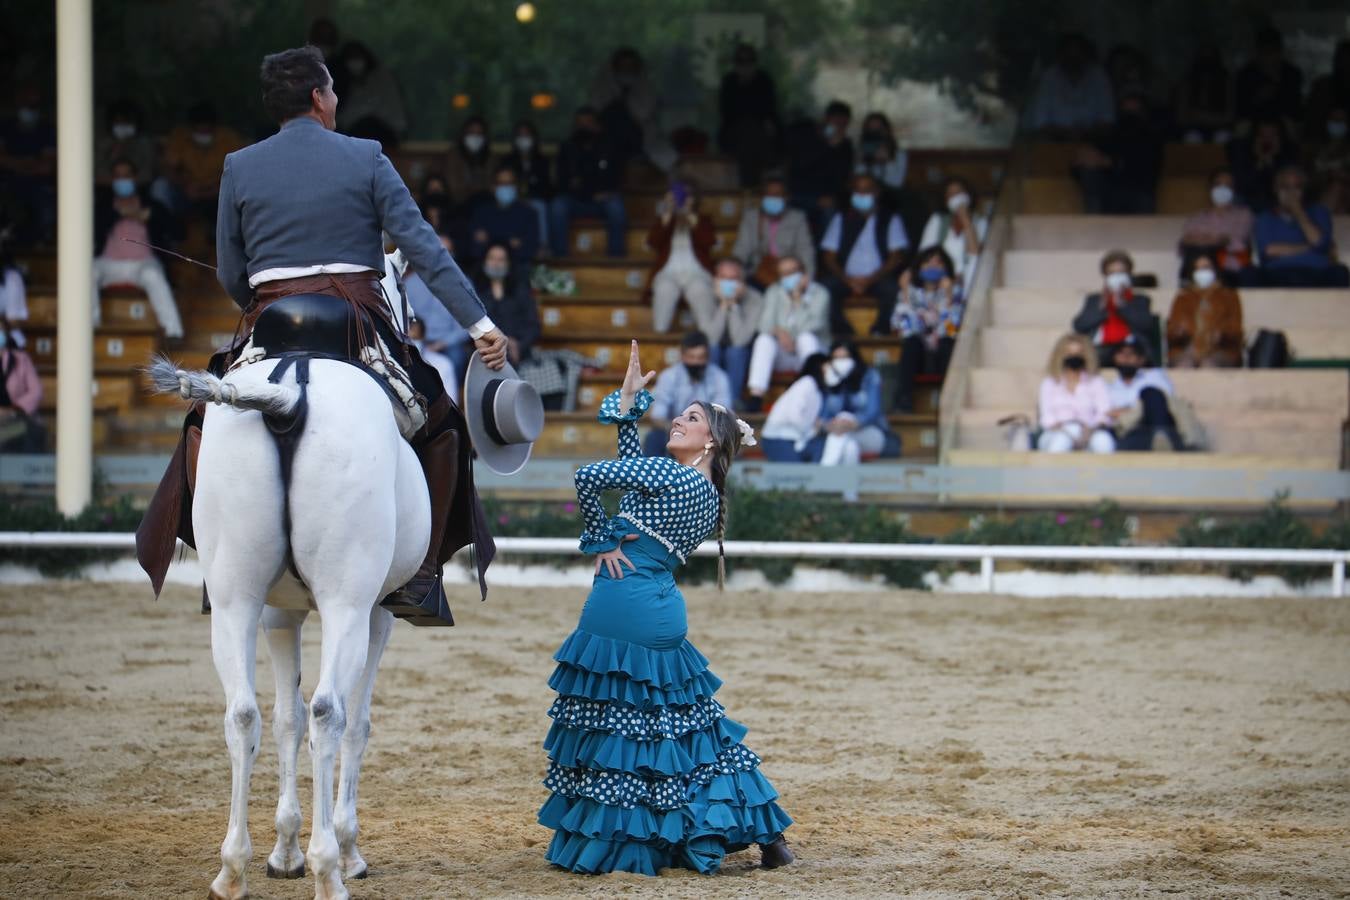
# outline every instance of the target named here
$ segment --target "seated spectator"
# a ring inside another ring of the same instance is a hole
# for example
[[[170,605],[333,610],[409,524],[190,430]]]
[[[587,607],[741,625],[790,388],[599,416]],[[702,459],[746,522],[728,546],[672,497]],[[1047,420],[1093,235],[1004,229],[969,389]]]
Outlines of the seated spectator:
[[[665,456],[670,423],[692,402],[697,401],[719,404],[728,409],[734,409],[733,398],[726,373],[717,365],[710,363],[709,340],[702,332],[694,331],[683,336],[680,347],[680,365],[668,367],[659,374],[652,390],[653,400],[648,416],[652,428],[644,440],[644,456]]]
[[[1315,186],[1323,203],[1334,216],[1350,212],[1350,140],[1347,136],[1347,124],[1350,119],[1350,107],[1334,107],[1328,112],[1328,117],[1317,132],[1321,136],[1310,148],[1310,167]]]
[[[714,272],[716,305],[709,321],[708,337],[712,362],[727,372],[732,400],[738,402],[744,388],[751,352],[751,345],[763,313],[764,299],[760,292],[746,283],[742,264],[734,258],[724,258],[717,263]]]
[[[1238,197],[1257,213],[1270,208],[1275,202],[1273,186],[1274,176],[1279,169],[1298,162],[1300,149],[1288,138],[1284,124],[1276,118],[1256,122],[1249,138],[1229,144],[1228,153],[1231,169],[1235,178]]]
[[[95,147],[95,183],[100,186],[109,186],[112,180],[112,164],[119,159],[129,160],[136,167],[138,187],[149,186],[154,180],[157,168],[157,149],[153,138],[144,132],[142,112],[138,104],[130,100],[120,100],[110,104],[107,113],[107,131],[97,139]]]
[[[859,144],[859,160],[858,171],[865,171],[876,179],[889,200],[896,200],[896,194],[904,185],[907,173],[908,161],[907,151],[900,149],[888,118],[880,112],[871,112],[863,119]]]
[[[747,382],[750,397],[746,410],[758,413],[775,371],[793,371],[799,369],[805,359],[823,348],[829,334],[829,295],[823,286],[806,278],[802,263],[793,256],[785,256],[779,260],[779,280],[769,287],[765,293],[763,310],[752,347]]]
[[[479,115],[473,115],[464,121],[460,128],[457,141],[450,148],[447,154],[445,176],[454,215],[467,220],[477,205],[490,200],[493,184],[493,172],[486,119]]]
[[[1155,211],[1157,183],[1161,170],[1165,135],[1153,122],[1142,93],[1126,93],[1119,101],[1116,121],[1080,153],[1072,170],[1083,192],[1084,212],[1091,214],[1149,214]]]
[[[1125,250],[1112,250],[1103,256],[1100,267],[1104,280],[1104,290],[1087,295],[1080,311],[1071,323],[1074,333],[1090,337],[1097,349],[1097,360],[1103,365],[1109,365],[1113,359],[1116,347],[1132,334],[1146,347],[1151,347],[1150,333],[1153,325],[1150,297],[1135,293],[1132,286],[1133,260]]]
[[[814,352],[803,360],[798,376],[772,406],[760,431],[760,441],[765,457],[772,462],[818,462],[823,449],[824,437],[820,434],[821,418],[825,387],[825,371],[830,359],[825,353]]]
[[[51,243],[55,236],[56,196],[55,189],[56,159],[56,131],[43,111],[41,94],[35,84],[23,83],[17,90],[14,116],[0,122],[0,196],[14,205],[13,239],[20,244],[36,242]]]
[[[508,246],[501,243],[493,243],[488,248],[474,280],[474,287],[489,316],[508,338],[508,359],[515,366],[530,357],[533,346],[540,336],[541,328],[538,305],[522,266],[513,267]]]
[[[520,198],[516,170],[504,163],[496,170],[493,201],[479,204],[472,214],[470,222],[474,258],[481,259],[490,244],[502,244],[509,248],[513,262],[523,267],[535,260],[539,246],[538,219],[536,211]]]
[[[0,318],[9,322],[9,334],[15,346],[23,348],[26,342],[16,323],[27,320],[29,316],[25,281],[14,257],[12,235],[10,227],[0,228]]]
[[[445,354],[451,361],[455,379],[446,385],[459,383],[467,366],[470,352],[468,331],[455,320],[443,303],[434,296],[420,274],[413,269],[404,276],[403,285],[409,307],[416,319],[423,323],[424,341],[430,350]],[[454,256],[454,246],[451,238],[443,233],[438,233],[440,240],[445,249]]]
[[[658,216],[649,230],[646,244],[657,254],[651,270],[652,319],[654,332],[664,333],[670,330],[681,297],[691,310],[698,330],[707,333],[716,303],[713,294],[711,253],[718,237],[712,219],[699,213],[699,200],[695,187],[685,182],[676,182],[658,205]]]
[[[880,373],[865,363],[856,345],[849,339],[836,339],[831,346],[829,363],[823,373],[825,387],[820,416],[825,437],[820,460],[822,465],[850,465],[859,463],[863,456],[899,456],[901,439],[891,431],[882,407]]]
[[[853,330],[844,313],[846,301],[852,296],[869,296],[876,302],[877,312],[871,332],[877,334],[886,332],[895,302],[895,276],[904,264],[909,243],[899,216],[888,209],[878,207],[878,184],[871,175],[860,173],[854,177],[849,209],[834,216],[820,244],[822,281],[831,294],[830,325],[835,334],[852,334]]]
[[[164,163],[168,179],[185,205],[174,210],[180,217],[186,210],[203,219],[210,233],[214,233],[219,187],[225,156],[246,145],[242,136],[233,129],[218,123],[215,106],[207,101],[194,105],[187,113],[187,125],[175,128],[165,140]]]
[[[1217,44],[1211,40],[1200,47],[1193,58],[1186,75],[1176,90],[1176,123],[1183,140],[1190,143],[1208,142],[1222,144],[1231,137],[1234,115],[1232,81]]]
[[[1236,202],[1233,175],[1229,168],[1220,168],[1210,176],[1211,207],[1190,215],[1184,224],[1180,243],[1183,256],[1203,251],[1217,264],[1221,274],[1229,281],[1234,281],[1251,262],[1251,244],[1254,216],[1249,208]]]
[[[895,410],[911,414],[914,409],[914,385],[920,372],[945,376],[962,318],[963,289],[954,272],[952,260],[941,246],[929,246],[918,254],[910,267],[900,277],[900,295],[890,322],[891,330],[901,338],[901,352]]]
[[[346,75],[345,84],[336,116],[338,130],[348,135],[380,141],[386,151],[397,145],[407,129],[408,122],[401,91],[394,73],[379,61],[369,47],[359,41],[351,41],[344,45],[339,54],[339,65]]]
[[[1181,451],[1183,443],[1169,405],[1174,389],[1166,373],[1161,368],[1150,368],[1147,356],[1133,339],[1128,339],[1117,348],[1114,361],[1119,378],[1107,384],[1111,418],[1120,434],[1116,449],[1124,451]]]
[[[1268,25],[1257,31],[1254,57],[1237,72],[1235,90],[1236,113],[1239,120],[1253,122],[1265,119],[1277,118],[1283,120],[1287,128],[1300,121],[1302,102],[1302,71],[1284,58],[1283,37],[1277,29]]]
[[[600,69],[592,83],[589,96],[589,106],[595,109],[606,133],[609,137],[621,180],[627,162],[643,155],[655,166],[663,171],[671,171],[677,160],[677,154],[660,126],[660,100],[647,74],[644,60],[636,50],[630,47],[621,47],[612,54],[607,64]]]
[[[1277,206],[1257,216],[1254,230],[1256,246],[1260,257],[1260,284],[1269,287],[1350,287],[1350,273],[1345,265],[1335,262],[1332,249],[1334,245],[1330,211],[1321,204],[1309,203],[1306,194],[1306,177],[1299,166],[1286,166],[1277,174],[1275,182]]]
[[[759,64],[757,52],[753,46],[742,42],[734,50],[733,69],[722,78],[719,94],[720,123],[718,141],[722,151],[737,159],[741,187],[751,187],[758,184],[765,168],[774,161],[781,131],[775,84],[772,78]]]
[[[447,393],[453,398],[459,398],[461,389],[461,380],[454,363],[448,355],[429,346],[426,341],[426,325],[419,319],[414,318],[409,323],[407,331],[409,338],[425,362],[432,366],[437,372]]]
[[[1027,129],[1051,140],[1071,140],[1083,138],[1114,123],[1115,115],[1112,85],[1104,68],[1097,62],[1095,47],[1081,34],[1065,34],[1059,40],[1055,62],[1044,71],[1028,105],[1025,122]]]
[[[1185,275],[1189,284],[1175,296],[1167,321],[1168,366],[1175,368],[1241,367],[1243,358],[1244,338],[1241,303],[1236,292],[1219,281],[1214,258],[1205,251],[1190,256]]]
[[[803,122],[793,126],[785,137],[785,150],[788,162],[788,179],[792,205],[805,211],[814,233],[818,234],[835,210],[854,170],[854,147],[848,133],[851,116],[851,106],[835,99],[829,103],[819,124]]]
[[[41,453],[45,448],[45,430],[36,416],[43,394],[41,382],[31,357],[14,343],[8,319],[0,318],[0,453]]]
[[[451,235],[455,225],[455,206],[450,198],[445,178],[437,173],[426,176],[419,197],[419,206],[425,218],[437,232]],[[462,222],[459,231],[467,227],[467,222]]]
[[[602,218],[606,223],[608,256],[619,258],[626,255],[627,216],[620,192],[622,169],[594,108],[584,107],[576,112],[573,134],[560,144],[557,162],[557,193],[550,203],[549,235],[554,258],[562,258],[568,255],[571,222],[578,217]]]
[[[782,255],[790,255],[802,260],[808,279],[814,277],[816,257],[814,244],[805,214],[799,210],[788,207],[786,183],[781,176],[771,175],[764,181],[763,194],[758,205],[745,204],[742,213],[732,254],[742,261],[749,275],[748,282],[762,290],[778,279],[777,264]]]
[[[1336,44],[1331,72],[1314,80],[1308,94],[1304,130],[1316,134],[1321,123],[1328,121],[1334,109],[1350,110],[1350,40],[1343,39]]]
[[[135,167],[129,160],[119,160],[113,164],[111,191],[102,192],[95,215],[96,238],[95,247],[101,249],[93,264],[94,321],[99,322],[99,305],[97,301],[102,287],[112,284],[133,284],[145,291],[167,338],[174,340],[182,338],[184,333],[178,309],[163,266],[147,244],[162,246],[169,243],[174,227],[167,210],[150,198],[146,190],[137,188]]]
[[[948,179],[944,190],[946,210],[932,213],[925,225],[919,246],[924,248],[939,247],[945,252],[963,293],[969,290],[978,262],[979,252],[988,229],[988,217],[978,212],[974,193],[964,179],[958,177]]]
[[[548,204],[554,195],[554,186],[549,159],[542,152],[538,133],[533,123],[528,120],[522,120],[515,125],[511,148],[502,159],[503,163],[512,167],[517,174],[518,184],[522,198],[537,212],[540,249],[549,248],[548,227]]]
[[[1105,380],[1098,374],[1097,355],[1082,337],[1076,334],[1066,334],[1056,342],[1049,360],[1047,374],[1040,385],[1038,403],[1038,423],[1040,430],[1036,445],[1039,451],[1058,453],[1086,450],[1103,454],[1114,452],[1116,444],[1112,431],[1111,404]]]

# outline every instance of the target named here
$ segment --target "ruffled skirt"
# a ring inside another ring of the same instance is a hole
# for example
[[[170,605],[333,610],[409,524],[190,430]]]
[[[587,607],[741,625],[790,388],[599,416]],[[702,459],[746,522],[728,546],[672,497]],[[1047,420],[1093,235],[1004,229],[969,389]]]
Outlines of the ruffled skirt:
[[[778,794],[758,769],[760,759],[741,743],[747,728],[728,718],[714,696],[722,681],[708,669],[708,660],[685,639],[670,649],[657,649],[579,629],[570,635],[555,655],[558,664],[549,684],[559,695],[549,712],[553,723],[544,745],[550,760],[545,786],[553,793],[539,812],[539,822],[556,832],[546,854],[549,861],[574,872],[594,874],[621,870],[655,876],[660,868],[685,867],[705,874],[717,871],[726,853],[775,840],[792,822],[775,801]]]

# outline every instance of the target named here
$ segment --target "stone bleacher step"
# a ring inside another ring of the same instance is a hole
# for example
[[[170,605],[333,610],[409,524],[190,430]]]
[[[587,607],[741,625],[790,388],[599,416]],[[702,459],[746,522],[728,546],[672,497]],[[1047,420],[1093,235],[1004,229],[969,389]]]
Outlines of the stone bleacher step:
[[[113,411],[121,413],[133,408],[140,390],[139,377],[134,374],[96,374],[91,385],[94,411]],[[43,391],[40,409],[44,411],[54,411],[56,406],[58,383],[55,374],[43,374],[39,376]]]
[[[582,259],[605,258],[607,253],[607,235],[605,227],[580,223],[574,225],[571,230],[569,248],[572,258]],[[648,229],[644,227],[630,227],[626,232],[625,244],[626,260],[639,261],[650,265],[656,258],[656,254],[647,244]],[[714,257],[730,254],[736,235],[735,229],[718,229],[716,241],[711,252]]]
[[[982,329],[979,335],[980,358],[990,364],[1005,368],[1043,369],[1054,343],[1066,330],[1066,325],[1032,327],[999,327]],[[1335,328],[1329,327],[1288,327],[1281,329],[1288,339],[1291,352],[1297,358],[1312,360],[1350,360],[1350,327]],[[1248,343],[1254,337],[1260,325],[1248,323],[1245,328]]]
[[[129,372],[147,363],[159,347],[160,341],[157,328],[153,323],[117,324],[106,324],[94,333],[94,366],[97,371],[116,371]],[[54,370],[57,363],[58,349],[55,326],[38,326],[25,329],[28,343],[27,349],[40,371]]]

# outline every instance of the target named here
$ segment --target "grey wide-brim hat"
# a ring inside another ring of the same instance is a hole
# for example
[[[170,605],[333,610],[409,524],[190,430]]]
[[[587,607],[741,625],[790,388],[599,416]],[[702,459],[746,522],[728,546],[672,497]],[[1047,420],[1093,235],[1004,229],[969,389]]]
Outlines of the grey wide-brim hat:
[[[464,378],[463,410],[471,439],[479,461],[498,474],[511,476],[523,468],[544,425],[544,410],[542,400],[533,385],[521,379],[508,361],[500,370],[492,370],[483,362],[478,352],[473,352]]]

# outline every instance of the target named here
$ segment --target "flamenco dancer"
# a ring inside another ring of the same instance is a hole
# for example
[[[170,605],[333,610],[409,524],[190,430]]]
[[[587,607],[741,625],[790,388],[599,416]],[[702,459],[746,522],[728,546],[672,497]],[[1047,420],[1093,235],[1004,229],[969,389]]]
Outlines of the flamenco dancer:
[[[549,683],[559,696],[548,713],[554,721],[544,745],[551,761],[544,783],[553,793],[539,812],[539,822],[555,831],[546,859],[573,872],[595,874],[624,870],[653,876],[662,868],[681,867],[712,875],[728,854],[759,844],[763,868],[779,868],[795,859],[782,834],[792,821],[776,802],[778,794],[758,769],[760,759],[741,743],[747,728],[729,719],[714,694],[723,682],[708,669],[708,660],[687,641],[686,607],[673,573],[705,538],[716,531],[720,551],[726,520],[725,486],[731,463],[741,447],[755,444],[752,429],[723,407],[696,401],[672,422],[667,449],[674,458],[644,458],[635,424],[653,401],[646,387],[656,372],[642,374],[635,340],[623,386],[603,400],[598,421],[618,425],[618,458],[582,466],[574,480],[585,525],[580,549],[596,556],[595,579],[577,627],[554,656],[559,663]],[[617,517],[608,517],[599,499],[602,491],[624,490]],[[719,557],[719,589],[723,580],[723,561]]]

